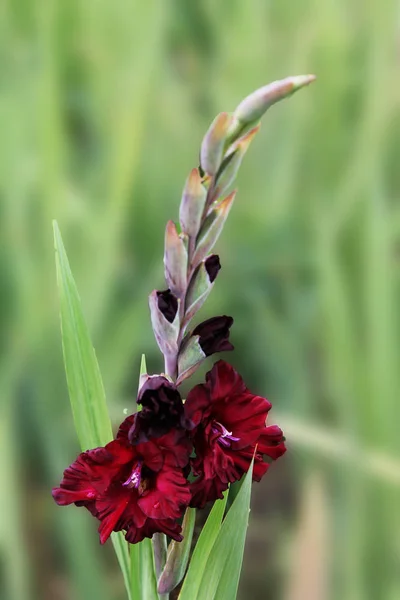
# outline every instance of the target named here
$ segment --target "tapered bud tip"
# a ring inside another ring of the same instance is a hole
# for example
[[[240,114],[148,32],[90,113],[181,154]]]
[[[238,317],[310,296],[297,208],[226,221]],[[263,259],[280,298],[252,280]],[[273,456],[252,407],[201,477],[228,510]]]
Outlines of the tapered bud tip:
[[[242,153],[243,154],[246,152],[250,144],[255,136],[258,132],[261,126],[260,122],[246,134],[235,143],[234,146],[238,147]]]
[[[191,194],[196,196],[201,195],[202,191],[202,180],[201,175],[198,168],[193,168],[190,173],[187,182],[187,192]]]
[[[199,343],[202,350],[206,356],[209,356],[216,352],[229,351],[235,349],[229,340],[230,328],[233,323],[233,318],[229,316],[219,316],[207,320],[198,325],[193,331],[192,335],[199,336]]]
[[[206,259],[204,264],[211,284],[212,283],[213,283],[216,278],[218,273],[221,268],[220,260],[218,255],[213,254]]]
[[[230,124],[231,120],[231,116],[226,112],[221,112],[215,119],[213,125],[213,129],[212,129],[214,137],[222,137],[226,135],[226,132]]]
[[[163,314],[167,321],[171,323],[174,321],[178,308],[178,302],[177,298],[173,295],[169,289],[163,291],[157,291],[157,297],[158,307],[161,313]]]
[[[307,74],[309,75],[304,75],[296,76],[292,77],[293,85],[293,91],[295,91],[300,88],[308,85],[314,81],[316,80],[316,75],[312,74]]]
[[[244,99],[239,105],[235,111],[234,115],[235,119],[243,123],[251,123],[261,118],[268,108],[277,102],[289,96],[299,89],[309,84],[316,79],[315,75],[302,75],[289,77],[282,80],[275,81],[257,90]]]
[[[170,242],[174,240],[174,241],[179,239],[179,237],[175,223],[171,220],[170,219],[167,223],[166,228],[166,241]]]
[[[230,209],[237,192],[238,191],[234,190],[225,198],[218,205],[215,209],[219,214],[223,214],[224,215],[228,213]]]

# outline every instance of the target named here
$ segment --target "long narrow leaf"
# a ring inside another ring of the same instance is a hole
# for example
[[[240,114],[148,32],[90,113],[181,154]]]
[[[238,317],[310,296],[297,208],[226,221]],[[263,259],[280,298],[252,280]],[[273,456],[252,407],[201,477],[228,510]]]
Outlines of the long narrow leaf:
[[[205,575],[205,569],[208,558],[219,533],[226,505],[228,495],[228,491],[226,491],[223,499],[215,502],[213,507],[202,530],[195,547],[185,579],[179,596],[179,600],[193,600],[197,598],[202,579]]]
[[[153,547],[150,539],[146,538],[141,542],[130,546],[131,566],[131,596],[132,600],[158,600],[157,585],[155,574]]]
[[[248,524],[251,492],[252,472],[252,464],[239,491],[220,529],[219,533],[208,558],[197,597],[197,600],[232,600],[236,598],[243,558],[244,548]]]
[[[104,389],[96,356],[85,321],[77,288],[71,272],[68,260],[57,223],[53,222],[57,277],[60,301],[60,310],[63,352],[70,399],[76,429],[82,450],[103,446],[109,442],[113,437],[111,424],[107,408]],[[115,550],[123,575],[128,594],[130,599],[130,576],[128,548],[122,533],[112,533],[112,539]]]

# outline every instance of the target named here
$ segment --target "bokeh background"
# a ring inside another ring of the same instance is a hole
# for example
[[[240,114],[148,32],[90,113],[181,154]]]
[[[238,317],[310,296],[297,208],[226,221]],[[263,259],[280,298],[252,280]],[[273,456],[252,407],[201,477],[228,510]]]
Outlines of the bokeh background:
[[[99,548],[95,523],[84,510],[56,508],[49,493],[79,450],[71,416],[62,360],[51,219],[58,219],[98,356],[114,424],[133,405],[141,352],[145,352],[151,372],[163,367],[150,327],[146,297],[153,288],[162,288],[163,230],[167,219],[176,218],[183,183],[190,169],[198,164],[198,148],[205,130],[218,111],[231,110],[253,89],[287,75],[315,72],[319,81],[269,111],[238,177],[239,194],[217,248],[223,265],[211,299],[200,315],[233,314],[235,353],[229,357],[253,389],[268,396],[274,406],[271,416],[286,431],[289,451],[255,488],[239,598],[258,600],[398,600],[400,596],[400,445],[399,352],[400,168],[399,3],[389,0],[245,0],[4,0],[0,7],[0,509],[0,597],[5,600],[124,600],[124,586],[111,547]]]

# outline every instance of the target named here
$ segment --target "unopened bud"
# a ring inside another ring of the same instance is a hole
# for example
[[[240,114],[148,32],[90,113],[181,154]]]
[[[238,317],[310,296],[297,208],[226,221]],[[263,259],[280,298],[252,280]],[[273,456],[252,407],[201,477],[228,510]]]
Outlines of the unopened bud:
[[[193,169],[190,174],[186,182],[183,192],[180,208],[180,223],[183,232],[192,237],[195,238],[198,233],[200,226],[206,200],[207,192],[206,188],[203,185],[198,169]]]
[[[185,313],[184,321],[186,325],[189,322],[204,303],[212,289],[216,277],[221,267],[218,255],[213,254],[203,261],[200,264],[190,282],[186,298]]]
[[[171,541],[168,547],[166,563],[158,583],[158,592],[161,594],[167,594],[179,585],[185,574],[189,558],[195,522],[196,512],[195,508],[187,508],[182,524],[182,531],[183,539],[181,542]]]
[[[202,261],[212,249],[218,238],[222,230],[229,213],[231,207],[237,191],[233,191],[213,209],[211,211],[207,217],[199,233],[196,243],[196,249],[193,258],[193,264],[195,265]]]
[[[227,113],[220,113],[212,123],[204,138],[202,143],[200,156],[202,169],[209,175],[215,175],[220,167],[227,138],[228,131],[232,121],[232,117]]]
[[[157,343],[162,353],[167,356],[176,356],[178,350],[177,345],[177,339],[179,332],[179,307],[180,301],[168,290],[161,292],[154,290],[149,297],[149,305],[150,309],[152,326]]]
[[[308,85],[316,79],[315,75],[302,75],[289,77],[282,80],[275,81],[255,91],[244,99],[235,110],[233,118],[234,122],[230,132],[231,137],[236,137],[235,133],[239,134],[244,124],[254,123],[260,119],[270,106],[283,99],[288,97],[301,88]]]
[[[188,260],[187,247],[187,237],[183,234],[179,235],[173,221],[168,221],[166,228],[165,239],[165,251],[164,255],[165,277],[168,285],[173,294],[179,298],[184,292],[186,288],[187,276],[187,264]]]

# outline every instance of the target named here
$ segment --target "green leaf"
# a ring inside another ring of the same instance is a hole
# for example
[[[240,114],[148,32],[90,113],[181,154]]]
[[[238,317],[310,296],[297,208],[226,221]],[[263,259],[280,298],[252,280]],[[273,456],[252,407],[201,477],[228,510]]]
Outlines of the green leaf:
[[[130,545],[131,567],[131,596],[132,600],[158,600],[157,585],[155,574],[154,557],[152,544],[150,538],[145,538],[142,542]]]
[[[196,600],[232,600],[236,598],[242,563],[249,516],[252,475],[252,464],[245,477],[240,490],[220,529],[218,536],[209,555]]]
[[[170,592],[180,583],[184,576],[189,558],[196,516],[196,510],[193,508],[187,508],[184,518],[182,526],[183,542],[177,542],[173,539],[168,548],[166,563],[158,583],[158,589],[161,594],[166,594]]]
[[[215,502],[211,511],[197,541],[183,585],[179,596],[179,600],[196,600],[202,579],[205,575],[205,567],[210,553],[219,533],[224,513],[228,495],[228,491],[225,491],[223,499]]]
[[[57,282],[59,291],[62,340],[65,367],[71,405],[77,434],[82,450],[103,446],[113,439],[112,427],[108,413],[104,389],[97,360],[84,317],[77,288],[71,272],[68,260],[57,223],[53,222],[56,257]],[[133,600],[130,594],[129,559],[128,546],[122,533],[112,533],[112,541],[122,571],[129,598]]]

